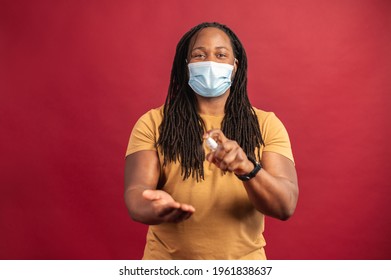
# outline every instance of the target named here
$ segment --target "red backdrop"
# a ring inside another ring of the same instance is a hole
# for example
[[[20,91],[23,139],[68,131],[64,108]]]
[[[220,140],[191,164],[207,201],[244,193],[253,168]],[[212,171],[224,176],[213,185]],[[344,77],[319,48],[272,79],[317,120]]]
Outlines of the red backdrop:
[[[391,0],[282,1],[124,1],[28,1],[8,0],[0,3],[0,130],[0,259],[139,259],[142,254],[146,226],[130,221],[123,200],[123,179],[124,155],[131,128],[139,116],[147,110],[162,104],[166,95],[172,60],[177,42],[188,29],[203,21],[217,21],[227,24],[238,34],[248,53],[249,65],[249,95],[254,106],[275,112],[285,124],[290,134],[299,177],[300,197],[296,213],[289,221],[283,222],[268,218],[266,226],[267,254],[270,259],[391,259],[390,162],[391,154],[389,149],[391,88]]]

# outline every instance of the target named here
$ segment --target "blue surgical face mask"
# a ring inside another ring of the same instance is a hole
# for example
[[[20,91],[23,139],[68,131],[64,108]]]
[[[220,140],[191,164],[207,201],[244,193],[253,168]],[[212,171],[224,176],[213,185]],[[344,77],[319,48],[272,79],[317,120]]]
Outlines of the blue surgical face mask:
[[[205,97],[217,97],[223,94],[230,88],[231,84],[231,77],[233,69],[233,65],[222,63],[218,63],[210,61],[201,62],[189,63],[188,65],[190,77],[188,82],[191,88],[198,94]]]

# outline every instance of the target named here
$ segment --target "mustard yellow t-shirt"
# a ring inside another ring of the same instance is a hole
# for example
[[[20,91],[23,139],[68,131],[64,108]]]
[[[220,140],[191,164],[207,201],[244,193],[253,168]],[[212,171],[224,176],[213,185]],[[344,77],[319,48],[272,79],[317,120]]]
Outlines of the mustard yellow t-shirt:
[[[266,244],[263,236],[264,226],[264,215],[256,210],[249,200],[242,182],[232,173],[228,172],[224,175],[220,169],[206,161],[204,163],[204,172],[205,180],[197,182],[195,178],[182,179],[180,163],[171,163],[163,167],[162,154],[157,150],[162,172],[165,181],[162,189],[171,195],[176,201],[193,205],[196,210],[190,219],[180,223],[167,223],[149,226],[143,259],[218,259],[222,260],[235,259],[266,259],[264,248]],[[271,112],[267,112],[254,108],[258,118],[265,146],[261,148],[261,152],[268,151],[278,153],[294,161],[287,131],[279,119]],[[133,128],[126,153],[128,155],[143,150],[156,150],[155,145],[159,136],[159,128],[163,115],[163,106],[156,109],[150,110],[139,119]],[[223,116],[215,116],[201,115],[207,130],[214,128],[220,128]],[[205,146],[205,151],[209,152]]]

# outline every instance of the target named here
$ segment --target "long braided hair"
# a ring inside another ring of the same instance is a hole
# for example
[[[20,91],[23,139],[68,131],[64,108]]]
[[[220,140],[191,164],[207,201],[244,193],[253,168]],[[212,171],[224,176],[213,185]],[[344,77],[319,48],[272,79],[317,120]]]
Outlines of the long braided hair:
[[[161,148],[164,159],[163,164],[179,161],[181,165],[181,174],[184,180],[191,176],[196,177],[197,181],[204,178],[203,163],[205,159],[205,153],[202,146],[205,125],[197,110],[197,100],[194,92],[188,84],[187,58],[191,39],[201,30],[208,27],[215,27],[225,32],[230,39],[235,57],[239,62],[225,106],[225,114],[221,125],[221,129],[227,138],[234,140],[240,145],[248,157],[260,159],[260,147],[264,144],[260,130],[258,120],[248,98],[247,91],[247,57],[244,49],[238,38],[227,26],[214,22],[204,22],[192,28],[182,37],[177,46],[172,68],[169,88],[164,107],[164,114],[162,122],[159,128],[159,138],[156,145]],[[256,158],[255,153],[256,147],[258,152]]]

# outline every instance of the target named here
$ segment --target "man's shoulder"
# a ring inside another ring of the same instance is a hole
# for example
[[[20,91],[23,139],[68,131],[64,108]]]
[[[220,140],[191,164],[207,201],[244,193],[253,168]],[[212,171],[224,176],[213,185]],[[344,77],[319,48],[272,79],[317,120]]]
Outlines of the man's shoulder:
[[[147,120],[151,120],[156,122],[157,121],[161,121],[163,118],[164,105],[159,106],[161,107],[154,108],[149,110],[143,114],[140,118],[141,119],[146,121]]]
[[[275,116],[274,112],[270,111],[268,111],[261,109],[257,108],[253,106],[254,107],[252,107],[258,118],[260,120],[264,121],[271,118]]]

